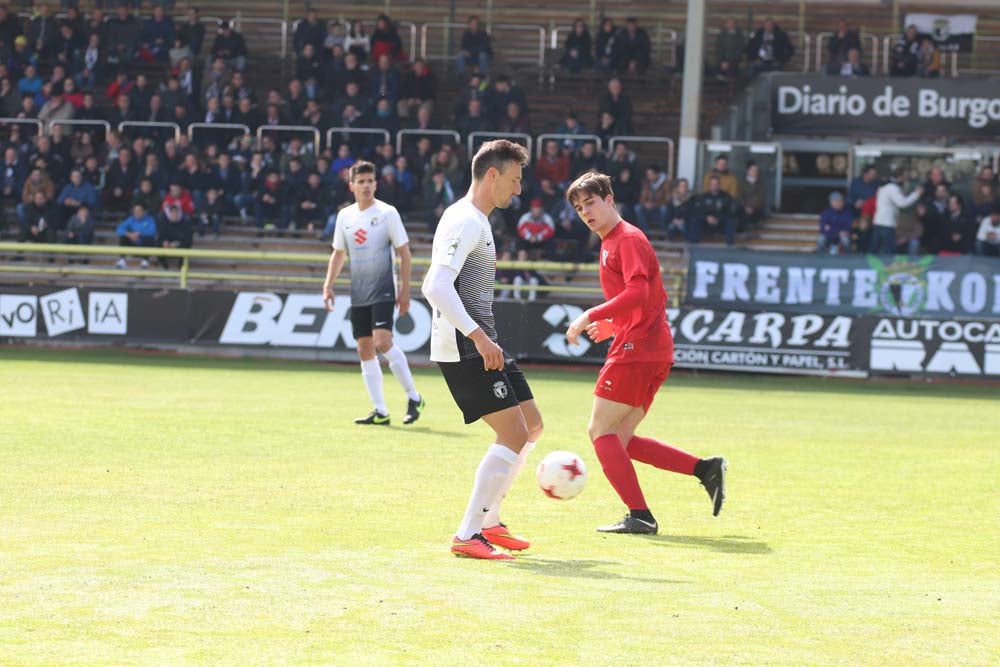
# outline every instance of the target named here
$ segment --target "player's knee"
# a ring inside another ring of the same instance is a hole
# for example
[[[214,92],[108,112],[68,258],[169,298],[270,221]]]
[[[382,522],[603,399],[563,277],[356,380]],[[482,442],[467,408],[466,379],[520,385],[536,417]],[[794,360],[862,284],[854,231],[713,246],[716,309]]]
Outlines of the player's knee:
[[[381,330],[377,330],[373,332],[374,346],[378,351],[378,352],[385,353],[391,348],[393,344],[391,334],[387,331]]]
[[[366,340],[359,340],[357,349],[359,357],[362,361],[367,361],[375,358],[375,346],[371,338],[367,338]]]
[[[607,435],[608,433],[607,429],[602,425],[592,421],[588,426],[588,436],[592,442],[604,435]]]

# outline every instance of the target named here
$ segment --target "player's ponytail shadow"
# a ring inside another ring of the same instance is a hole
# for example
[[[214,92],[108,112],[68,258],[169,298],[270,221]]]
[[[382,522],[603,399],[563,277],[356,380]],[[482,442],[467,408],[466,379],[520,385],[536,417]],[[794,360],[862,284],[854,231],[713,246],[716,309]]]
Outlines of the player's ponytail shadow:
[[[691,581],[661,578],[632,576],[604,569],[608,567],[620,567],[625,570],[627,566],[615,561],[572,559],[562,560],[535,557],[529,554],[521,554],[517,555],[517,560],[510,563],[508,567],[528,571],[543,576],[569,578],[583,578],[599,580],[631,580],[645,583],[662,584],[689,584]]]
[[[767,543],[744,536],[732,535],[717,537],[689,536],[663,534],[647,537],[650,541],[659,543],[665,546],[676,546],[694,548],[701,548],[723,553],[757,554],[764,555],[774,552]]]

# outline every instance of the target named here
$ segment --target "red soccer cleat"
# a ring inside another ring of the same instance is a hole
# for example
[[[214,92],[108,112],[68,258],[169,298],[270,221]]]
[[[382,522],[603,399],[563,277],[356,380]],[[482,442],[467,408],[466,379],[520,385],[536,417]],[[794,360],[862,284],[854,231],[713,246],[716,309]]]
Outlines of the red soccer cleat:
[[[491,544],[513,551],[520,551],[530,548],[530,542],[522,537],[512,534],[504,524],[500,523],[499,525],[492,527],[483,529],[482,534]]]
[[[497,550],[493,545],[488,542],[481,533],[473,535],[469,540],[461,540],[455,536],[451,546],[451,551],[455,556],[480,559],[493,560],[514,560],[513,556]]]

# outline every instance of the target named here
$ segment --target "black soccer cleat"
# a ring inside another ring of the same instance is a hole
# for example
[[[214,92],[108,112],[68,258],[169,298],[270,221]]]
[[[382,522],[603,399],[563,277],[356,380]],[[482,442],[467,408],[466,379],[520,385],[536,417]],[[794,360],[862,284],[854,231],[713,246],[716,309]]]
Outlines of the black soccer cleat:
[[[631,514],[626,514],[623,519],[615,523],[597,528],[598,532],[608,533],[656,535],[658,531],[658,525],[656,521],[649,522],[632,516]]]
[[[403,424],[411,424],[418,420],[425,406],[425,402],[423,396],[421,395],[418,401],[408,400],[406,414],[403,419]]]
[[[721,457],[715,457],[704,460],[701,472],[698,476],[711,499],[713,504],[713,516],[718,516],[725,500],[725,476],[727,468],[727,461]]]
[[[390,425],[390,419],[389,415],[380,413],[375,410],[373,410],[368,416],[355,419],[353,423],[361,425]]]

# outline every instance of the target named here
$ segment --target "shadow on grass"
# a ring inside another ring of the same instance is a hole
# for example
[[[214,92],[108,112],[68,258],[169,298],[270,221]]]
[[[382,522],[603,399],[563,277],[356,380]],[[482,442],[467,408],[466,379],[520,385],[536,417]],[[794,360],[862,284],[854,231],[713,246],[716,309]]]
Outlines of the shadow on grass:
[[[452,431],[445,431],[424,426],[419,426],[404,425],[400,426],[390,426],[390,429],[403,433],[417,433],[427,435],[432,435],[436,437],[441,437],[453,439],[460,438],[470,438],[469,433],[465,433]]]
[[[693,548],[701,548],[723,553],[731,553],[765,555],[774,552],[767,543],[742,536],[730,535],[718,537],[709,537],[674,535],[657,535],[647,538],[652,541],[660,543],[666,546],[679,546]]]
[[[613,561],[573,559],[562,560],[541,558],[534,557],[529,554],[519,554],[516,560],[509,567],[528,571],[542,576],[568,578],[582,578],[600,580],[628,580],[646,583],[663,584],[685,584],[690,582],[680,580],[622,575],[618,573],[601,569],[596,569],[606,566],[621,566]]]

